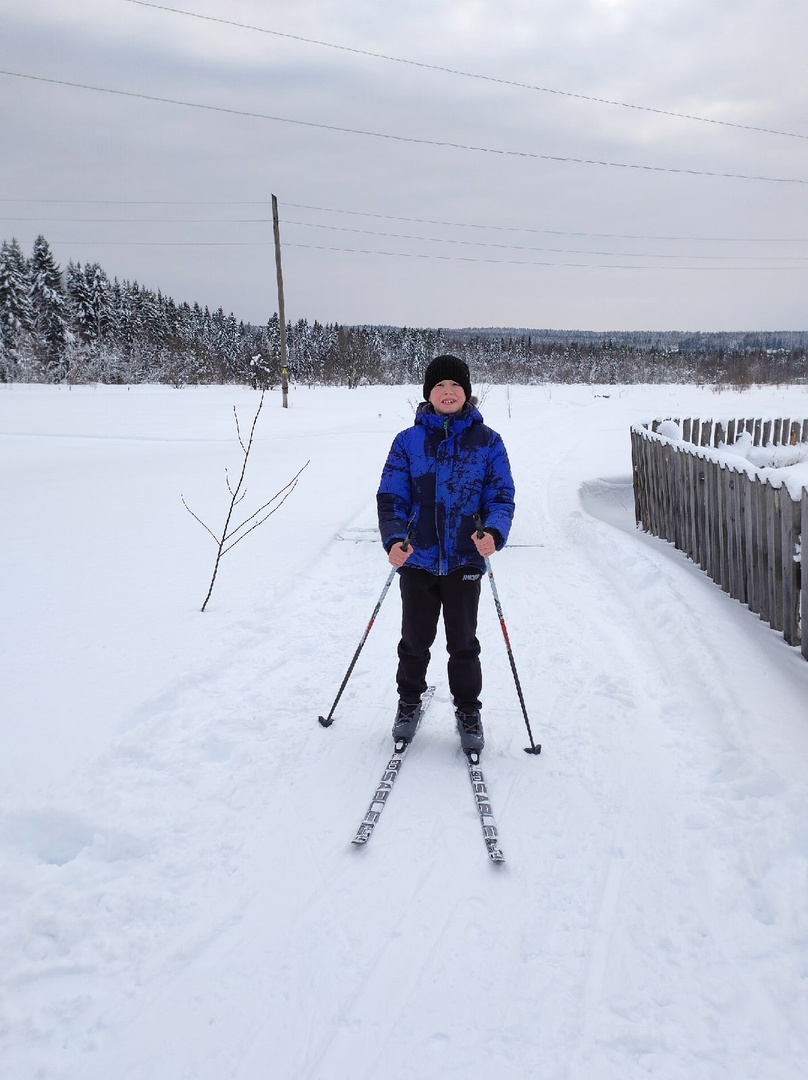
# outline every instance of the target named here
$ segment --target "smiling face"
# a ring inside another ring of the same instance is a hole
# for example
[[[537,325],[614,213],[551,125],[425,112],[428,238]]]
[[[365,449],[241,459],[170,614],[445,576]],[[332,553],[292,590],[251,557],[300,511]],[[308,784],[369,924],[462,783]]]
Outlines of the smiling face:
[[[459,412],[467,400],[464,390],[458,383],[451,380],[443,380],[435,385],[430,393],[428,400],[438,414],[443,415],[451,415]]]

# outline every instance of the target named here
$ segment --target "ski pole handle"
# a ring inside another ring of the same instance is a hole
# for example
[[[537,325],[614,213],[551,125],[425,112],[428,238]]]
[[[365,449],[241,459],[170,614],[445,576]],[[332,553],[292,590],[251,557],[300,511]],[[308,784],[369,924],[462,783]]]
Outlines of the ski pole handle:
[[[409,531],[403,539],[395,539],[387,548],[388,560],[395,570],[399,569],[404,566],[411,554],[412,550],[409,539]]]

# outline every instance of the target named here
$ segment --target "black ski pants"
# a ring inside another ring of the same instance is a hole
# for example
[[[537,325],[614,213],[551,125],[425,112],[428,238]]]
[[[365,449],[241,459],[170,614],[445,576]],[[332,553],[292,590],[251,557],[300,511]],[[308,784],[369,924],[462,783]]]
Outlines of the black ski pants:
[[[473,567],[463,568],[448,575],[438,576],[421,569],[405,567],[399,573],[402,602],[402,634],[398,649],[397,683],[400,700],[417,702],[427,686],[426,675],[440,615],[442,609],[448,655],[448,682],[455,706],[466,711],[479,709],[482,683],[479,642],[476,635],[482,571]]]

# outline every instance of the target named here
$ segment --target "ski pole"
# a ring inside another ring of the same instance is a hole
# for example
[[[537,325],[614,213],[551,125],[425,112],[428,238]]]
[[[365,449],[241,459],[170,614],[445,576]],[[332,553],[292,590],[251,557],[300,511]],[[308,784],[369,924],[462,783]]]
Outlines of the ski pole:
[[[496,609],[503,635],[510,664],[530,743],[529,747],[524,748],[526,753],[537,755],[541,752],[541,744],[535,744],[521,686],[516,667],[502,608],[489,558],[485,556],[485,564],[492,591]],[[474,518],[477,528],[477,535],[480,539],[484,534],[480,515],[475,513]]]
[[[333,722],[333,714],[351,675],[358,658],[374,624],[376,618],[396,573],[397,568],[393,567],[388,576],[364,633],[356,650],[327,717],[321,715],[317,718],[323,727],[329,727]],[[401,543],[402,549],[407,550],[409,543],[409,532]]]

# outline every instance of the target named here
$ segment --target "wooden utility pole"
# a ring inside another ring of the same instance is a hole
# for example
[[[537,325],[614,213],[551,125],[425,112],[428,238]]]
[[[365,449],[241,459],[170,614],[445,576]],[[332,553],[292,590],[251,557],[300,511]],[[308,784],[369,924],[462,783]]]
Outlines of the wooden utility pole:
[[[282,404],[284,408],[288,408],[288,375],[286,329],[283,280],[282,269],[278,209],[277,197],[272,193],[272,207],[278,301],[278,309],[280,336],[280,353],[282,388]]]

